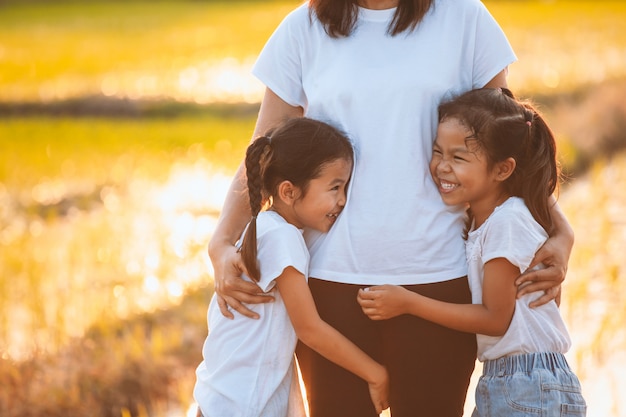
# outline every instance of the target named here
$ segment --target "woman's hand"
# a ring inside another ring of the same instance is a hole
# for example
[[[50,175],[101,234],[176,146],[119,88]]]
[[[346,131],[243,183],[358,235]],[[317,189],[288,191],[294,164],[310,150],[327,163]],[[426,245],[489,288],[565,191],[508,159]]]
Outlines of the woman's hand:
[[[384,285],[380,286],[375,286],[359,290],[357,297],[358,302],[362,308],[363,312],[372,320],[383,320],[395,317],[407,313],[410,302],[410,298],[413,293],[403,287],[394,285]]]
[[[255,304],[274,301],[272,295],[264,294],[256,284],[243,280],[241,276],[245,269],[240,255],[232,243],[238,239],[251,215],[247,193],[247,187],[245,171],[245,165],[242,161],[232,182],[223,206],[219,221],[209,244],[209,255],[214,268],[215,290],[218,304],[222,313],[226,317],[233,319],[233,314],[229,307],[250,318],[259,318],[258,314],[251,311],[243,303]],[[269,89],[266,89],[260,108],[254,132],[253,137],[265,134],[268,130],[287,118],[303,116],[303,108],[289,105]]]
[[[246,307],[243,303],[255,304],[275,301],[272,296],[263,292],[255,283],[242,279],[241,275],[246,271],[240,254],[234,246],[230,245],[220,252],[220,256],[212,260],[215,272],[215,291],[219,307],[222,314],[227,318],[234,319],[234,316],[230,308],[249,318],[258,319],[259,315]]]
[[[537,307],[545,304],[553,300],[559,302],[561,287],[566,275],[568,261],[571,250],[570,240],[556,236],[548,239],[541,248],[537,251],[529,269],[541,263],[546,267],[545,269],[535,270],[522,274],[516,281],[518,288],[517,297],[519,298],[525,294],[542,290],[546,293],[530,304],[530,307]]]

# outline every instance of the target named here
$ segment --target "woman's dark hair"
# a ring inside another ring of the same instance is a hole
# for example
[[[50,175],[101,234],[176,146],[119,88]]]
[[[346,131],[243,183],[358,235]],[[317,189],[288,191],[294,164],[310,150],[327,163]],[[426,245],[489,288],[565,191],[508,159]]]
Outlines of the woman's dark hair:
[[[266,134],[255,139],[247,149],[245,161],[248,194],[252,218],[245,233],[241,248],[242,258],[250,277],[257,282],[261,278],[257,262],[256,217],[266,202],[275,194],[280,183],[287,180],[306,194],[309,182],[319,176],[325,165],[339,159],[353,161],[353,148],[349,139],[337,129],[323,122],[302,117],[288,120]]]
[[[358,6],[356,0],[309,0],[310,12],[315,14],[324,27],[329,36],[336,38],[349,36],[354,29],[358,18]],[[388,33],[394,36],[408,29],[413,30],[423,18],[430,8],[434,0],[399,0],[397,8],[394,17],[389,26]]]
[[[550,210],[549,198],[559,186],[560,171],[556,156],[556,143],[553,133],[535,107],[528,100],[517,100],[509,89],[503,88],[484,88],[469,91],[439,106],[439,122],[452,117],[456,119],[471,132],[467,139],[473,141],[487,157],[489,169],[496,163],[511,157],[516,161],[516,166],[512,174],[503,184],[508,195],[522,198],[537,222],[550,234],[553,225]],[[468,224],[472,223],[472,215],[470,210]]]

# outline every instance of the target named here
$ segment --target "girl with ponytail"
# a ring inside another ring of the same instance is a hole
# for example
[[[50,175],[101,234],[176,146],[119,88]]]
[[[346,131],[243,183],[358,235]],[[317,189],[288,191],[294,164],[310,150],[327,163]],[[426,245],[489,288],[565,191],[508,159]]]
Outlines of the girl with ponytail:
[[[470,91],[439,106],[439,124],[430,165],[431,174],[444,202],[452,206],[464,205],[468,213],[465,232],[469,282],[473,304],[453,304],[435,300],[397,286],[386,285],[370,287],[359,292],[358,300],[365,314],[374,320],[383,320],[403,314],[411,314],[459,331],[477,334],[478,359],[483,362],[483,372],[476,391],[476,407],[472,417],[491,417],[521,415],[560,415],[585,416],[586,408],[579,381],[568,365],[564,355],[572,344],[555,300],[534,308],[528,305],[543,295],[543,291],[535,291],[518,298],[516,280],[520,274],[533,269],[542,269],[543,265],[532,265],[534,254],[546,242],[554,227],[550,208],[557,203],[553,195],[558,186],[559,174],[554,136],[543,118],[529,102],[517,100],[509,90],[484,88]]]
[[[264,293],[273,292],[274,302],[248,305],[261,318],[252,320],[235,311],[233,321],[221,314],[216,297],[212,299],[208,313],[209,333],[203,348],[203,361],[198,367],[194,396],[199,406],[198,414],[206,416],[273,417],[291,417],[304,416],[303,403],[294,373],[294,352],[298,339],[323,356],[363,379],[362,385],[368,386],[372,402],[372,411],[379,413],[387,407],[388,376],[386,369],[320,318],[308,286],[309,254],[302,233],[305,228],[324,233],[329,231],[346,203],[346,192],[353,165],[353,149],[349,139],[328,124],[306,118],[296,118],[287,121],[265,135],[257,138],[248,147],[245,160],[249,204],[252,216],[238,243],[246,272],[244,279],[255,282]]]

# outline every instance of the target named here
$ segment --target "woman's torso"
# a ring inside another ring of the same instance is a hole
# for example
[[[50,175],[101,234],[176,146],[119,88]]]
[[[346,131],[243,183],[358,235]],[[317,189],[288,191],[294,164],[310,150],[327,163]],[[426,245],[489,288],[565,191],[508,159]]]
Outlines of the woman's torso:
[[[290,104],[304,107],[306,116],[326,121],[345,131],[355,143],[356,161],[347,204],[339,219],[327,235],[307,234],[311,255],[311,276],[338,282],[362,284],[415,284],[441,281],[466,275],[462,237],[462,208],[444,206],[430,177],[428,165],[437,124],[437,106],[443,98],[483,85],[515,59],[506,39],[480,3],[473,0],[454,2],[439,0],[415,31],[391,37],[385,33],[394,10],[360,10],[360,18],[354,33],[349,38],[331,39],[316,19],[309,25],[308,9],[304,5],[287,18],[268,43],[253,71],[268,87]]]

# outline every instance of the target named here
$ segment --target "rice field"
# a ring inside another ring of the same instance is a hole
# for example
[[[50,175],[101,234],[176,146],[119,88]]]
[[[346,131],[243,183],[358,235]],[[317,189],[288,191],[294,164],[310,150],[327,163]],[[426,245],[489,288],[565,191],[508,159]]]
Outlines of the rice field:
[[[0,387],[0,415],[10,417],[37,415],[64,416],[181,416],[193,411],[191,390],[205,332],[205,310],[212,291],[206,247],[232,175],[249,140],[262,87],[248,73],[255,56],[275,26],[298,1],[198,2],[194,1],[60,2],[0,3]],[[560,202],[578,236],[564,286],[562,309],[575,344],[567,356],[583,383],[591,417],[618,417],[626,414],[619,395],[626,389],[626,325],[624,248],[626,244],[626,136],[626,30],[626,1],[485,1],[511,40],[520,60],[510,68],[509,84],[514,91],[537,99],[558,136],[561,158],[571,177],[560,193]]]

